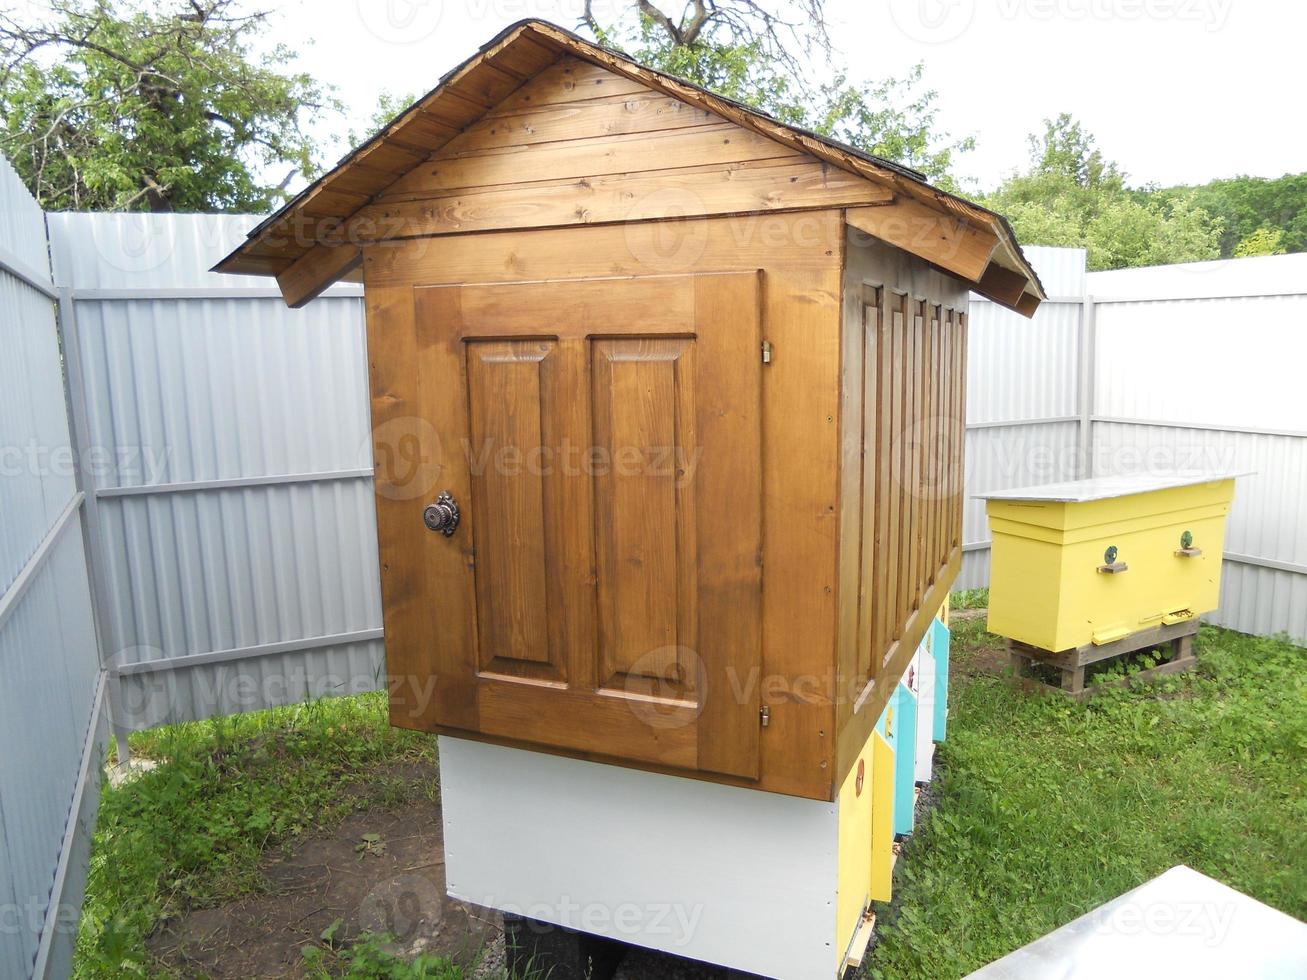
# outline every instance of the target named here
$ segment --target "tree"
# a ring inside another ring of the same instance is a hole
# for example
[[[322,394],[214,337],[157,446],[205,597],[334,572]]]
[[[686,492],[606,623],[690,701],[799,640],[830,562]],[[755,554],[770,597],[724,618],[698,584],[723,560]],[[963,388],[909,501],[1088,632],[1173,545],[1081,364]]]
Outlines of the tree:
[[[1215,180],[1201,186],[1168,188],[1157,192],[1164,207],[1175,197],[1191,196],[1205,210],[1224,221],[1224,229],[1220,244],[1222,258],[1240,255],[1239,248],[1265,228],[1267,235],[1279,232],[1279,246],[1286,252],[1307,252],[1307,172],[1272,178],[1245,176]]]
[[[253,55],[249,43],[265,29],[267,13],[238,11],[234,0],[127,0],[54,0],[45,19],[22,24],[11,13],[0,14],[0,148],[46,209],[226,210],[263,212],[285,197],[284,186],[297,173],[314,171],[313,144],[301,127],[306,114],[336,105],[309,76],[284,70],[292,53],[280,45],[264,56]],[[289,171],[279,184],[261,176],[275,166]]]
[[[1031,164],[1029,171],[1008,178],[984,203],[1008,217],[1022,243],[1084,247],[1088,252],[1088,267],[1094,270],[1204,260],[1218,257],[1222,222],[1197,205],[1192,195],[1177,194],[1164,204],[1149,190],[1135,191],[1126,187],[1126,175],[1097,149],[1093,136],[1067,113],[1045,122],[1044,133],[1030,136]]]
[[[844,73],[815,84],[808,64],[816,58],[828,64],[834,57],[820,0],[806,0],[776,9],[751,0],[688,0],[678,14],[669,14],[649,0],[630,0],[624,16],[612,22],[600,21],[588,1],[582,21],[599,42],[651,66],[768,113],[786,123],[796,125],[919,170],[948,189],[957,186],[950,173],[954,155],[973,148],[971,137],[955,140],[937,128],[936,91],[923,88],[923,67],[918,63],[905,78],[866,84],[852,84]]]
[[[1243,239],[1233,248],[1233,257],[1243,257],[1285,254],[1286,250],[1283,243],[1284,235],[1282,229],[1271,229],[1265,226],[1261,226]]]

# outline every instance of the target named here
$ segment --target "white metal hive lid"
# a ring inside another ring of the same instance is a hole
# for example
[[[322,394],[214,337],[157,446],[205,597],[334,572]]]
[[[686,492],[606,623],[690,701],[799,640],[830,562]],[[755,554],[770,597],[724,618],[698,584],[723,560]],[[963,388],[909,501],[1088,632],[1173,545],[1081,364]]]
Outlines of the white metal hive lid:
[[[1307,974],[1307,925],[1181,864],[968,976],[967,980],[1040,980],[1047,977],[1078,978],[1174,976],[1215,980],[1232,976],[1287,980]]]
[[[975,494],[978,499],[995,500],[1077,503],[1125,496],[1219,481],[1250,475],[1255,471],[1243,470],[1152,470],[1133,474],[1106,476]]]

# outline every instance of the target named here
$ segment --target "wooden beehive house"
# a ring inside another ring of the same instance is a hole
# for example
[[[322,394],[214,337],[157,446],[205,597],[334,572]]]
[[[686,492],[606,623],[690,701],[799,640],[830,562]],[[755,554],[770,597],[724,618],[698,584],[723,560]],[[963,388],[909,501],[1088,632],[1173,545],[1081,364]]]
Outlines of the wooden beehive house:
[[[930,187],[918,173],[788,126],[537,21],[507,29],[374,138],[258,228],[216,270],[275,276],[288,304],[300,306],[337,280],[362,278],[365,287],[385,637],[394,724],[818,800],[835,800],[959,569],[968,290],[1029,316],[1044,294],[1006,224],[997,215]]]

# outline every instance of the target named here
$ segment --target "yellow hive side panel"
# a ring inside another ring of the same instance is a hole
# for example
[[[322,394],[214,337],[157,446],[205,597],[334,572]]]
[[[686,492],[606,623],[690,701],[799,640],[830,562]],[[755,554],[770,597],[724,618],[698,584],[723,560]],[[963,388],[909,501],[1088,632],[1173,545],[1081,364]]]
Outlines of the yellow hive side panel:
[[[1103,525],[1098,536],[1063,548],[1063,601],[1054,650],[1066,649],[1160,625],[1164,615],[1188,609],[1195,617],[1218,607],[1225,521],[1224,514],[1197,517],[1191,512],[1179,520],[1164,518],[1168,522],[1145,530],[1121,531],[1113,525]],[[1118,547],[1117,560],[1127,565],[1125,572],[1108,574],[1097,571],[1109,546]],[[1190,557],[1177,556],[1181,534],[1188,529],[1203,554]]]
[[[873,768],[873,740],[879,736],[874,734],[864,747],[840,789],[837,802],[838,828],[836,919],[836,970],[843,966],[845,954],[869,900],[872,844]]]
[[[1225,520],[1233,493],[1233,479],[1201,485],[1080,503],[1041,503],[990,501],[988,509],[993,536],[989,630],[1047,650],[1061,651],[1128,634],[1160,624],[1164,616],[1188,609],[1195,617],[1218,607]],[[1110,545],[1127,570],[1110,575],[1099,571]],[[1188,557],[1176,555],[1183,531],[1189,531],[1202,554]]]
[[[1061,548],[1056,544],[1019,536],[991,518],[992,535],[990,583],[987,623],[988,631],[1042,647],[1054,641],[1059,613],[1059,588],[1061,580]]]
[[[894,751],[884,737],[877,731],[873,731],[870,741],[872,746],[871,783],[871,818],[870,897],[873,901],[890,902],[892,891],[893,846]]]

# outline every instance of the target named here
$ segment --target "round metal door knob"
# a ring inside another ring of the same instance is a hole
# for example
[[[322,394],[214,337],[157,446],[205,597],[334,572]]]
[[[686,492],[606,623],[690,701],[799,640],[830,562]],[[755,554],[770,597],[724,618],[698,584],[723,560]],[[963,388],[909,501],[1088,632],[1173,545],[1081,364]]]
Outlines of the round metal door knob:
[[[449,492],[445,491],[440,494],[435,502],[424,509],[423,516],[424,523],[429,530],[441,533],[447,537],[451,536],[455,533],[460,521],[460,513],[457,503]]]

